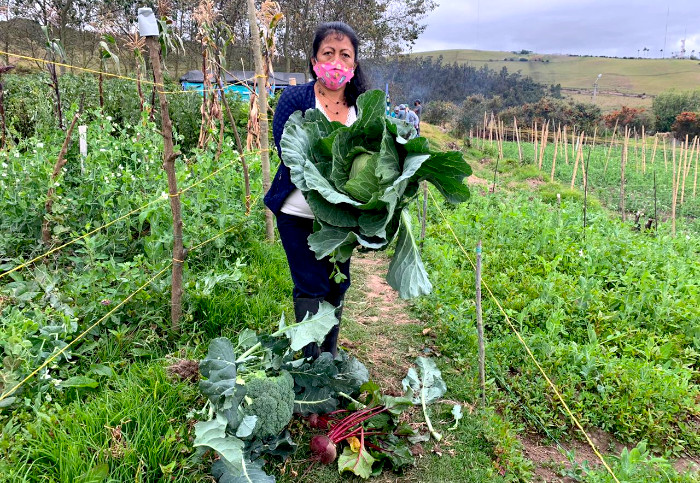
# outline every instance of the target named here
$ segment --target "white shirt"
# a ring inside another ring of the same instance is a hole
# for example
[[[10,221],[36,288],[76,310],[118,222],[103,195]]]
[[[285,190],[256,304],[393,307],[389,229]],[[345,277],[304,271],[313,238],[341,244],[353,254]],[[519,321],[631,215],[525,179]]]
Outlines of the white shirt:
[[[296,187],[288,196],[282,206],[280,211],[287,214],[304,218],[311,219],[315,218],[310,208],[301,191]],[[350,126],[357,120],[357,111],[355,105],[348,109],[348,114],[345,122],[345,126]],[[315,108],[318,109],[328,118],[328,116],[323,107],[320,101],[317,98]]]

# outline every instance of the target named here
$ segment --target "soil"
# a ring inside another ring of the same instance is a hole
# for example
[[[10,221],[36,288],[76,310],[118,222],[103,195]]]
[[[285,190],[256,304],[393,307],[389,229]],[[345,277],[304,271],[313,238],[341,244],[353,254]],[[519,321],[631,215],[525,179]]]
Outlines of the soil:
[[[363,304],[354,303],[348,304],[348,315],[362,328],[366,338],[361,345],[368,351],[363,357],[368,363],[372,377],[387,394],[398,395],[403,393],[401,382],[416,355],[404,350],[406,345],[410,343],[406,334],[396,330],[400,327],[406,328],[411,325],[419,326],[422,322],[410,316],[405,302],[399,298],[397,292],[390,287],[385,279],[388,263],[387,259],[374,253],[365,253],[353,257],[352,262],[351,273],[361,280]],[[357,344],[341,338],[340,344],[352,350]]]

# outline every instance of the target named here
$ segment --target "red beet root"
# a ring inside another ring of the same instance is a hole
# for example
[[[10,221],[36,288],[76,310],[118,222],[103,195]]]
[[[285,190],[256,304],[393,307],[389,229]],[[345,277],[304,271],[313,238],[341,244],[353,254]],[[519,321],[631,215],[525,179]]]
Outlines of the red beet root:
[[[337,453],[335,444],[325,435],[316,435],[311,439],[310,446],[313,457],[316,458],[324,464],[329,464],[336,460]]]

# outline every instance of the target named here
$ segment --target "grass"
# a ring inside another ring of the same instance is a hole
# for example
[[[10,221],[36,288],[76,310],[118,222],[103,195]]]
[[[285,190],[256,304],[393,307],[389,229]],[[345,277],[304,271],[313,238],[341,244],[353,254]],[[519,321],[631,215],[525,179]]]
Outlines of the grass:
[[[3,481],[24,482],[45,481],[67,483],[75,482],[122,481],[155,482],[164,480],[181,481],[208,481],[204,466],[191,458],[194,452],[190,442],[190,434],[193,421],[188,412],[202,403],[197,387],[186,383],[178,383],[168,378],[162,365],[157,363],[133,364],[111,379],[99,391],[82,395],[71,403],[51,414],[27,424],[23,429],[25,441],[25,465],[5,467]]]

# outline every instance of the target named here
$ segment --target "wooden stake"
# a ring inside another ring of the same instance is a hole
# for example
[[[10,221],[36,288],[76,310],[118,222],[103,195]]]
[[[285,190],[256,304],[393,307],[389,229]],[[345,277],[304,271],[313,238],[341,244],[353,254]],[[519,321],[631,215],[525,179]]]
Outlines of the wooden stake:
[[[263,192],[266,194],[269,190],[271,184],[270,177],[270,168],[269,129],[268,114],[269,110],[266,85],[267,77],[264,73],[261,42],[259,32],[256,15],[256,9],[254,0],[247,0],[248,12],[248,21],[252,33],[251,40],[256,74],[259,112],[260,128],[261,162],[262,172],[262,182]],[[266,208],[265,211],[266,233],[267,241],[274,241],[274,225],[272,212]]]
[[[183,243],[183,236],[180,195],[178,189],[175,168],[175,162],[180,153],[174,152],[172,128],[167,97],[162,89],[157,89],[160,103],[161,125],[161,133],[164,141],[163,156],[163,168],[167,175],[170,203],[173,220],[173,256],[171,290],[171,322],[173,331],[179,331],[179,325],[182,312],[181,302],[183,293],[183,287],[182,278],[185,255]],[[156,85],[164,86],[161,66],[161,47],[157,36],[148,36],[146,40]]]
[[[664,136],[662,146],[663,144],[663,152],[665,169],[666,171],[668,170],[667,155],[666,144],[666,140]]]
[[[654,143],[652,151],[651,160],[652,167],[656,166],[655,165],[655,157],[657,149],[658,141],[658,137],[655,133],[654,138]]]
[[[688,135],[686,135],[686,151],[685,155],[687,159],[685,163],[685,167],[683,177],[683,181],[681,191],[681,205],[685,204],[684,203],[684,197],[686,182],[688,175],[689,175],[693,157],[696,149],[697,137],[694,137],[692,147],[690,150],[690,155],[688,155]]]
[[[524,163],[523,162],[522,150],[520,142],[520,137],[517,122],[516,117],[513,118],[514,125],[514,129],[517,143],[519,159],[520,164]]]
[[[607,171],[608,164],[613,146],[615,142],[615,139],[618,127],[618,123],[619,119],[616,119],[612,136],[609,148],[606,156],[603,175],[605,176],[605,175]]]
[[[576,177],[578,169],[579,161],[582,156],[582,145],[585,133],[581,131],[580,137],[577,141],[578,147],[575,159],[570,189],[574,189]]]
[[[646,140],[645,129],[643,125],[642,127],[642,157],[641,155],[642,161],[642,173],[645,174],[646,172]]]
[[[696,136],[694,141],[698,142],[698,148],[696,152],[695,161],[694,175],[693,192],[693,199],[696,199],[696,193],[698,174],[698,157],[700,157],[700,142]]]
[[[478,347],[479,367],[479,373],[481,392],[481,401],[483,406],[485,406],[485,345],[482,315],[481,296],[481,278],[482,256],[482,243],[479,239],[476,250],[476,301]]]
[[[553,161],[550,176],[550,182],[554,182],[555,170],[556,166],[557,156],[559,145],[559,140],[561,133],[561,128],[559,128],[555,133]]]
[[[542,132],[538,162],[538,168],[541,169],[545,150],[548,138],[549,124],[548,120],[542,127]]]
[[[672,174],[673,178],[672,187],[672,212],[671,216],[672,220],[672,235],[675,236],[676,230],[676,214],[677,192],[677,187],[678,183],[676,175],[676,142],[675,137],[672,141],[672,159],[673,169]]]
[[[625,134],[623,147],[622,152],[621,167],[620,190],[620,210],[623,223],[626,219],[625,206],[625,170],[627,162],[628,156],[628,147],[630,136],[630,131],[628,127],[625,127]]]
[[[567,127],[565,124],[564,128],[563,137],[563,149],[565,156],[565,162],[568,166],[569,163],[568,150],[568,140],[567,131]]]
[[[535,120],[533,132],[534,140],[534,148],[533,159],[533,163],[537,163],[538,151],[538,134],[537,123]]]

